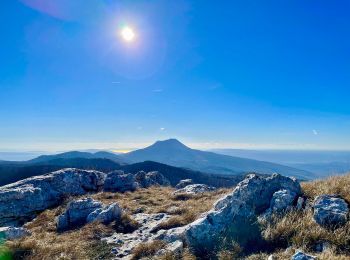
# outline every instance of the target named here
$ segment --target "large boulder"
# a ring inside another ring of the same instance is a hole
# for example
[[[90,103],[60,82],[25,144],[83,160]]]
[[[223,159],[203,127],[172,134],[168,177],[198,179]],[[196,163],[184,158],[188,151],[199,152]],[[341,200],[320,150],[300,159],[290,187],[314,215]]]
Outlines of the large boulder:
[[[64,213],[57,217],[57,230],[62,231],[78,227],[87,223],[94,222],[94,221],[101,222],[107,224],[115,220],[118,220],[121,216],[122,211],[118,204],[114,203],[109,205],[105,205],[98,201],[89,198],[72,201],[68,204],[66,209]]]
[[[20,225],[34,218],[38,212],[42,211],[50,207],[58,205],[64,197],[74,195],[82,195],[91,192],[97,191],[102,187],[105,175],[104,173],[96,171],[81,170],[69,168],[47,174],[26,179],[6,186],[0,187],[0,226],[12,225]]]
[[[26,229],[22,227],[1,227],[0,230],[0,242],[1,240],[1,239],[8,240],[12,240],[21,238],[27,236],[31,235],[31,233]]]
[[[181,189],[176,190],[174,193],[174,195],[179,194],[196,194],[206,192],[214,191],[217,188],[213,187],[203,184],[191,184],[193,185],[188,185]]]
[[[114,171],[107,174],[104,184],[104,191],[119,192],[135,191],[139,186],[137,182],[136,183],[135,175],[131,174],[126,174],[119,171]]]
[[[185,180],[181,180],[175,187],[177,189],[181,189],[189,185],[194,184],[192,179],[183,179]]]
[[[67,206],[67,207],[64,213],[57,217],[57,230],[64,230],[72,228],[86,223],[86,222],[88,215],[98,209],[102,209],[103,205],[101,202],[89,198],[85,199],[82,199],[70,202]]]
[[[223,237],[228,241],[234,240],[242,246],[253,250],[260,246],[261,236],[257,220],[257,216],[267,210],[270,206],[270,202],[275,192],[281,190],[287,190],[297,195],[301,194],[300,184],[295,179],[275,174],[269,177],[263,177],[253,174],[246,176],[246,179],[239,183],[233,191],[215,203],[213,209],[203,215],[197,220],[183,227],[172,229],[159,234],[157,238],[170,242],[178,240],[182,241],[198,253],[203,253],[202,250],[205,249],[210,252],[222,244]]]
[[[345,224],[347,220],[349,211],[348,205],[345,200],[336,195],[321,195],[315,198],[313,207],[314,209],[314,220],[320,225],[324,227],[337,227],[341,226]]]
[[[170,184],[169,180],[162,175],[162,174],[157,171],[147,172],[141,171],[136,174],[135,178],[141,188],[147,188],[151,186],[170,186]]]

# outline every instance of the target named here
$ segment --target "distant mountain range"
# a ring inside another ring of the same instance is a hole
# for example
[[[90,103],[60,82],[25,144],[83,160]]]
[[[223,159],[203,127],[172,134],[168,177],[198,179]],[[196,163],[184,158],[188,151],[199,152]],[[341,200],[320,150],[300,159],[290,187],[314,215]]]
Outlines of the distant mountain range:
[[[215,153],[191,149],[175,139],[171,139],[163,141],[158,141],[152,145],[143,149],[141,149],[125,154],[119,156],[133,162],[152,161],[158,162],[178,167],[188,168],[194,170],[216,174],[238,175],[250,172],[255,172],[263,174],[271,174],[275,172],[288,176],[293,176],[300,179],[309,179],[313,178],[313,174],[307,171],[274,163],[224,155]]]
[[[208,182],[213,182],[215,176],[225,177],[230,182],[238,179],[250,172],[255,172],[261,174],[271,174],[275,172],[288,176],[293,176],[299,179],[305,180],[314,178],[314,174],[306,170],[301,170],[297,168],[269,162],[249,159],[238,157],[191,149],[175,139],[170,139],[163,141],[158,141],[151,146],[124,154],[116,154],[104,151],[91,153],[75,151],[62,153],[53,155],[42,155],[36,158],[26,161],[11,162],[9,161],[0,161],[0,184],[8,183],[13,181],[67,167],[98,170],[106,172],[119,169],[129,171],[133,171],[134,169],[147,171],[154,170],[161,170],[170,179],[178,181],[182,178],[200,178],[202,181],[207,178],[212,179]]]

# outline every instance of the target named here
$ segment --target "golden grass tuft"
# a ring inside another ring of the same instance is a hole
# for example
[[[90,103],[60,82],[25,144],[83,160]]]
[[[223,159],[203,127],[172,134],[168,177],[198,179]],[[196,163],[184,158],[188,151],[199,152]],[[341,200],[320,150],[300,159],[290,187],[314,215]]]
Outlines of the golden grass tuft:
[[[165,248],[166,244],[164,241],[159,240],[155,240],[151,242],[143,243],[139,244],[132,252],[132,254],[133,254],[131,259],[134,260],[140,259],[153,256],[160,250],[164,248]]]
[[[350,253],[350,225],[349,221],[346,225],[335,230],[326,229],[317,224],[313,219],[313,215],[312,210],[309,210],[305,212],[290,211],[281,217],[274,217],[272,222],[267,224],[264,228],[262,233],[265,239],[275,246],[285,247],[291,245],[298,248],[302,248],[308,251],[314,251],[317,243],[327,242],[331,245],[336,248],[339,253]]]
[[[343,198],[349,203],[350,203],[350,174],[346,174],[348,175],[338,176],[332,176],[328,178],[320,180],[318,180],[310,182],[305,182],[301,183],[301,184],[303,191],[308,198],[313,199],[317,196],[319,195],[326,194],[337,194],[341,196]]]

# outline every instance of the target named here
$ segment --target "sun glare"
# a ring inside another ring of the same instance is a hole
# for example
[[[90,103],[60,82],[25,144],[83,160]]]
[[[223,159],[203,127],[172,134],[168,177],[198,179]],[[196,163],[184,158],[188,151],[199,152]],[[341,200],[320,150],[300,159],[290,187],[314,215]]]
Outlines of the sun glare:
[[[125,27],[121,30],[121,35],[122,37],[125,41],[130,42],[134,41],[136,35],[135,34],[134,30],[131,28],[127,26]]]

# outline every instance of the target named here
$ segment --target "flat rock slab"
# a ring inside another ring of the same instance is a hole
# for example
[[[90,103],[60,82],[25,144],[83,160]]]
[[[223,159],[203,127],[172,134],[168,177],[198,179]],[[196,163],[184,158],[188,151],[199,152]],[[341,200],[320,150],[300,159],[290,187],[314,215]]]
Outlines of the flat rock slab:
[[[113,248],[112,252],[116,255],[116,259],[131,259],[132,255],[131,254],[133,249],[141,243],[147,242],[151,242],[156,236],[156,234],[152,232],[158,225],[164,221],[165,221],[171,217],[165,213],[153,214],[139,213],[132,216],[140,225],[138,229],[131,233],[127,234],[120,233],[116,233],[109,237],[102,239],[110,244],[114,244],[117,245]]]

